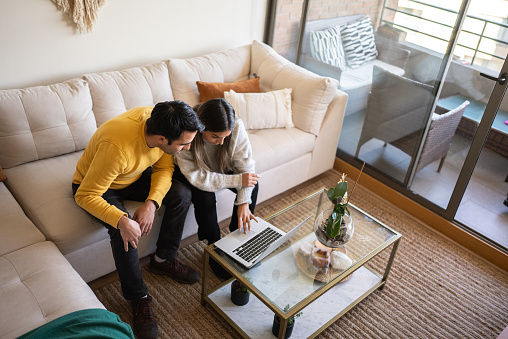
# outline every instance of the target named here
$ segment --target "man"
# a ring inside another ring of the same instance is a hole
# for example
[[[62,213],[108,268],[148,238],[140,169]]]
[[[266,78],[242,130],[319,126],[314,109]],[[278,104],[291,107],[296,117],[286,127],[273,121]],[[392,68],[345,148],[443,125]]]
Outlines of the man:
[[[179,282],[192,284],[199,280],[199,273],[176,260],[176,255],[181,239],[185,218],[191,201],[191,192],[186,186],[171,178],[174,170],[173,155],[184,149],[189,149],[191,142],[197,133],[204,129],[192,107],[181,101],[160,102],[154,107],[139,107],[128,111],[102,124],[94,134],[77,164],[72,185],[74,196],[77,204],[104,224],[108,230],[114,259],[119,276],[124,297],[131,302],[133,313],[133,329],[138,338],[157,338],[158,329],[151,305],[151,298],[143,281],[137,250],[138,242],[141,236],[149,233],[152,228],[155,211],[163,204],[167,207],[162,222],[155,255],[151,257],[149,267],[153,273],[167,275]],[[131,217],[122,203],[125,199],[144,202]]]

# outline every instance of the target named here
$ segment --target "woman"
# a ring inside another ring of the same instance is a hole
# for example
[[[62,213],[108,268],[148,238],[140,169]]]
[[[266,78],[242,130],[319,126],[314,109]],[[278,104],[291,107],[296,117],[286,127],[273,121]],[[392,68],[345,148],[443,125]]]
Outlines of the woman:
[[[240,119],[235,119],[235,114],[231,105],[223,98],[209,100],[194,108],[205,129],[202,133],[198,133],[194,139],[189,150],[184,150],[175,156],[177,166],[173,175],[177,180],[186,184],[191,188],[196,220],[198,225],[198,236],[200,240],[207,240],[209,245],[220,239],[220,231],[217,219],[215,192],[227,188],[231,190],[237,194],[229,227],[230,231],[238,229],[245,232],[250,229],[250,223],[252,219],[257,221],[253,214],[255,208],[257,196],[259,175],[254,172],[254,164],[250,143],[244,125]],[[214,261],[210,261],[212,269],[217,276],[224,278],[230,277],[229,273]]]

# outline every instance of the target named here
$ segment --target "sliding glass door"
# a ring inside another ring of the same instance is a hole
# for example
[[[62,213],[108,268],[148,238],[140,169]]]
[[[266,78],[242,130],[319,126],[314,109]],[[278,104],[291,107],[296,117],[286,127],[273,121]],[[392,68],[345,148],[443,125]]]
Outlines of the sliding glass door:
[[[339,89],[348,93],[348,102],[337,151],[338,156],[355,165],[366,162],[366,172],[402,192],[450,220],[455,219],[480,236],[490,237],[491,241],[507,249],[508,244],[490,236],[491,232],[482,232],[470,224],[479,224],[462,212],[476,209],[482,212],[481,195],[502,204],[508,192],[508,183],[497,177],[508,176],[508,141],[505,137],[508,133],[508,108],[502,100],[507,85],[484,77],[480,73],[496,79],[504,72],[508,47],[508,2],[503,0],[456,0],[444,2],[437,0],[335,1],[313,0],[279,0],[273,2],[274,18],[269,41],[276,50],[287,58],[318,74],[339,79]],[[507,213],[498,206],[489,209],[491,218],[506,223]],[[503,226],[508,235],[508,223]],[[480,182],[483,177],[489,182]]]

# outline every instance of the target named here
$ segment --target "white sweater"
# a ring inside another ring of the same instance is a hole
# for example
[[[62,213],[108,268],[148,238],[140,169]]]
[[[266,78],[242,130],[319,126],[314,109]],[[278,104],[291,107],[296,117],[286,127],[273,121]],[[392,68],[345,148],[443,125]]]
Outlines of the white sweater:
[[[242,173],[255,173],[255,162],[252,158],[252,151],[248,136],[243,123],[240,118],[236,115],[234,129],[232,133],[229,146],[233,166],[232,170],[235,174],[228,174],[220,173],[217,165],[214,160],[218,147],[224,147],[221,145],[212,145],[205,142],[205,150],[211,162],[211,172],[196,166],[193,160],[193,156],[191,150],[183,150],[175,156],[175,161],[186,178],[192,185],[201,190],[211,192],[215,192],[225,188],[233,188],[237,189],[237,197],[235,204],[251,203],[251,196],[253,188],[242,188]]]

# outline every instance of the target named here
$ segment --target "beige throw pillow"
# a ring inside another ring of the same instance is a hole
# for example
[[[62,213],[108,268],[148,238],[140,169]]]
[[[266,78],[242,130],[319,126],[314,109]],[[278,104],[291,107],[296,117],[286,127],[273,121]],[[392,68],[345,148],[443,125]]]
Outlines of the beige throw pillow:
[[[237,93],[232,90],[228,92],[224,92],[224,97],[232,106],[235,110],[236,114],[242,119],[247,129],[287,128],[293,127],[291,104],[291,98],[292,88],[285,88],[285,89],[262,93]]]

